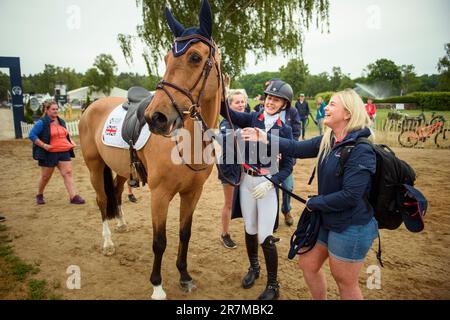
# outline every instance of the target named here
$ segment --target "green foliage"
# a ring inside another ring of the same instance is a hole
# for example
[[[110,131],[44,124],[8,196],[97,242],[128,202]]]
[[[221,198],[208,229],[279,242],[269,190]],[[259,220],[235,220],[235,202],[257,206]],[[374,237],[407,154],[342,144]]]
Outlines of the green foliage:
[[[29,99],[25,106],[25,115],[24,113],[26,123],[32,124],[34,122],[33,119],[34,112],[31,108],[31,104],[30,99]]]
[[[402,96],[391,97],[384,99],[380,100],[376,100],[373,102],[380,103],[415,103],[419,106],[427,110],[446,111],[450,111],[450,92],[415,92],[408,95]]]
[[[117,66],[113,58],[110,54],[101,54],[96,57],[93,68],[88,69],[85,76],[83,81],[84,85],[89,86],[91,91],[98,91],[103,92],[108,96],[115,84],[115,78],[114,74],[117,69]]]
[[[450,91],[450,43],[445,44],[446,56],[442,57],[439,61],[437,67],[437,68],[441,75],[441,79],[439,89],[443,90]]]
[[[7,93],[10,88],[10,82],[9,77],[7,74],[0,72],[0,101],[6,100],[8,95]]]
[[[44,68],[43,72],[39,73],[35,75],[23,76],[23,86],[24,92],[31,93],[48,93],[53,95],[54,93],[55,84],[59,83],[60,81],[64,82],[67,86],[67,90],[72,90],[80,87],[82,80],[83,75],[70,68],[64,68],[46,64]]]
[[[46,298],[46,291],[47,281],[45,280],[40,280],[32,279],[28,282],[29,290],[30,294],[29,299],[34,300],[42,300]]]
[[[136,73],[120,73],[115,80],[115,85],[120,88],[127,90],[133,86],[140,86],[152,91],[155,90],[157,84],[159,80],[157,77],[152,75],[148,76],[140,75]]]
[[[367,65],[367,69],[368,73],[367,78],[369,84],[377,84],[378,87],[382,87],[384,92],[388,92],[388,95],[392,95],[392,93],[399,93],[402,81],[402,74],[399,66],[396,65],[393,61],[386,59],[378,59],[375,63]]]
[[[401,87],[403,94],[405,94],[416,91],[419,89],[421,84],[415,72],[415,67],[412,65],[402,65],[400,69],[401,69],[402,76]]]
[[[255,74],[248,74],[243,76],[238,79],[238,81],[242,86],[246,90],[249,97],[254,97],[259,94],[263,94],[265,87],[265,83],[269,80],[273,78],[280,78],[279,72],[262,72]],[[232,80],[231,87],[236,88]]]
[[[213,32],[213,38],[219,44],[222,56],[224,70],[233,78],[239,75],[246,62],[246,55],[250,51],[259,59],[264,56],[280,54],[300,56],[302,50],[303,34],[315,20],[317,26],[328,23],[329,0],[282,0],[276,1],[256,0],[252,1],[244,0],[211,0],[210,3],[214,17]],[[141,40],[147,49],[143,55],[148,62],[149,72],[156,69],[162,58],[162,50],[164,55],[171,46],[174,37],[167,26],[164,11],[166,4],[170,7],[175,18],[186,28],[199,25],[198,14],[201,0],[191,1],[170,0],[166,1],[137,0],[136,4],[142,8],[143,24],[137,27],[138,39],[129,35],[119,34],[118,40],[124,54],[128,61],[132,61],[131,54],[134,42]]]
[[[300,91],[304,88],[307,75],[309,74],[308,65],[304,63],[303,59],[291,59],[286,66],[282,66],[279,71],[280,75],[280,78],[290,84],[293,90],[295,96],[300,93]]]
[[[323,102],[324,100],[327,104],[329,102],[332,96],[335,92],[336,91],[329,91],[325,92],[321,92],[316,94],[315,97],[315,99],[316,101],[319,96],[323,98]]]

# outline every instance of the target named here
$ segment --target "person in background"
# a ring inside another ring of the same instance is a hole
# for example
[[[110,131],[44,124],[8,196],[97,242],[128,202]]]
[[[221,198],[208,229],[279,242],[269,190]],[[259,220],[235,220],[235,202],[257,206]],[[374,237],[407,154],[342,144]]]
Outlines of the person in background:
[[[306,126],[307,121],[310,111],[308,103],[305,99],[305,94],[301,93],[298,98],[298,100],[295,105],[295,107],[297,110],[299,115],[301,126],[301,134],[302,140],[305,140]]]
[[[300,119],[296,108],[291,107],[293,95],[288,97],[289,98],[285,108],[280,112],[280,117],[283,122],[287,125],[291,127],[293,139],[297,141],[299,140],[301,128]],[[293,217],[291,213],[291,198],[283,189],[282,194],[282,204],[281,211],[284,216],[284,221],[287,226],[292,226],[294,222]],[[293,175],[292,173],[282,182],[282,187],[292,192],[294,187]],[[277,226],[275,224],[275,229]]]
[[[258,113],[262,111],[263,109],[264,111],[264,103],[265,99],[264,95],[260,95],[259,98],[259,103],[254,107],[253,111]]]
[[[65,123],[58,115],[58,104],[54,101],[44,104],[44,116],[36,122],[29,134],[29,138],[33,143],[33,159],[38,160],[38,164],[41,168],[41,173],[38,186],[38,193],[36,196],[36,203],[39,205],[45,204],[44,195],[44,190],[52,175],[56,166],[58,168],[62,176],[72,204],[84,204],[85,200],[76,192],[72,174],[72,165],[71,158],[75,157],[73,149],[76,145],[71,138],[66,128]]]
[[[224,197],[224,204],[221,211],[222,231],[220,239],[225,248],[231,249],[235,249],[237,246],[230,236],[229,227],[232,207],[233,195],[235,187],[230,182],[236,184],[239,182],[240,170],[236,157],[233,157],[234,161],[230,164],[226,162],[227,148],[227,142],[231,144],[233,142],[228,140],[229,136],[227,135],[228,131],[232,129],[232,127],[227,119],[223,119],[219,125],[222,144],[222,163],[218,165],[220,169],[218,178],[222,182]],[[230,109],[239,112],[245,112],[245,107],[247,104],[247,97],[245,93],[238,90],[228,95],[228,100]],[[240,129],[237,125],[233,123],[234,129]],[[234,148],[234,143],[232,152],[233,151],[236,156],[236,151]]]
[[[370,96],[367,100],[367,104],[365,105],[366,111],[369,117],[372,122],[371,128],[372,127],[373,127],[375,121],[376,115],[376,106],[377,105],[373,104],[373,100]]]
[[[136,203],[137,201],[137,199],[133,193],[133,191],[131,187],[131,186],[128,185],[128,200],[131,202]]]
[[[316,102],[317,110],[316,117],[317,123],[319,130],[319,134],[322,135],[323,133],[323,123],[325,115],[325,110],[326,104],[321,96],[318,96]]]

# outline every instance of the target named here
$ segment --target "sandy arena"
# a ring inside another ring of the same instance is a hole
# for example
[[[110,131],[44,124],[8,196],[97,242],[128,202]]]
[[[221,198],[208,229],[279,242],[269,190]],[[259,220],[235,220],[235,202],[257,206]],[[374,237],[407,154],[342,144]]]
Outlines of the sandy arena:
[[[116,246],[116,254],[110,258],[102,255],[101,217],[95,201],[95,194],[90,184],[88,172],[78,147],[74,161],[74,180],[80,194],[87,200],[87,204],[79,206],[70,204],[61,176],[56,171],[45,191],[47,204],[42,206],[35,205],[39,168],[31,156],[31,142],[27,140],[0,141],[0,166],[2,171],[0,187],[0,214],[7,216],[6,224],[12,236],[15,254],[30,263],[34,262],[40,265],[38,277],[52,283],[59,282],[62,286],[54,291],[65,299],[150,299],[152,288],[149,279],[153,258],[149,190],[140,188],[134,192],[138,199],[136,204],[128,202],[124,193],[124,213],[129,226],[129,232],[121,234],[113,231],[113,240]],[[366,268],[377,263],[375,253],[377,241],[370,252],[359,278],[365,299],[450,299],[450,150],[426,149],[406,149],[396,148],[397,155],[411,164],[418,174],[417,185],[429,200],[425,231],[418,234],[409,233],[403,226],[397,231],[381,231],[384,267],[381,271],[381,290],[369,290],[366,285],[367,277]],[[188,269],[197,286],[196,290],[190,293],[183,293],[179,287],[179,274],[175,264],[178,241],[179,198],[175,197],[169,209],[167,228],[167,245],[162,268],[163,284],[169,299],[255,299],[265,287],[266,273],[261,250],[262,276],[253,288],[245,290],[240,287],[241,278],[246,273],[248,265],[244,241],[243,220],[231,221],[231,234],[238,244],[237,250],[225,249],[219,240],[221,230],[220,213],[223,202],[222,188],[215,169],[207,182],[195,213],[188,259]],[[282,219],[276,235],[282,239],[278,246],[279,252],[279,278],[281,286],[281,299],[309,299],[310,295],[296,261],[287,260],[289,240],[294,228],[285,226]],[[315,186],[306,186],[313,164],[313,160],[299,160],[294,170],[295,192],[303,196],[314,194]],[[66,270],[72,264],[81,268],[81,290],[70,290],[65,287],[67,277]],[[328,298],[333,299],[339,298],[337,290],[326,263],[326,273],[329,285]],[[303,206],[293,200],[293,211],[296,223]],[[20,291],[15,290],[3,299],[20,299]]]

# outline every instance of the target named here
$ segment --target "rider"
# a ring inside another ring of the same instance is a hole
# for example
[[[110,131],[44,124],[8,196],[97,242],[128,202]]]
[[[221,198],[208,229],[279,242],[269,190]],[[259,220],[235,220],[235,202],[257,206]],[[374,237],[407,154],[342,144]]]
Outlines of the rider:
[[[268,278],[266,288],[258,298],[264,300],[270,300],[279,298],[279,284],[277,280],[278,256],[275,244],[276,240],[272,234],[276,218],[278,214],[278,198],[277,185],[283,182],[292,172],[293,160],[289,157],[284,156],[278,161],[279,154],[270,155],[270,159],[264,159],[262,155],[255,150],[257,145],[246,143],[245,161],[240,186],[234,190],[232,218],[243,217],[245,226],[245,240],[250,266],[247,273],[242,281],[242,286],[247,289],[253,286],[255,281],[260,276],[260,267],[258,259],[258,242],[261,246],[265,257]],[[292,139],[292,129],[283,123],[280,117],[280,113],[291,101],[293,94],[291,86],[282,80],[275,80],[265,90],[266,99],[263,112],[246,113],[236,112],[229,108],[228,110],[232,122],[241,127],[255,127],[287,139]],[[276,185],[262,176],[270,174]],[[223,107],[220,115],[227,117],[227,110]],[[275,169],[278,163],[279,168]]]

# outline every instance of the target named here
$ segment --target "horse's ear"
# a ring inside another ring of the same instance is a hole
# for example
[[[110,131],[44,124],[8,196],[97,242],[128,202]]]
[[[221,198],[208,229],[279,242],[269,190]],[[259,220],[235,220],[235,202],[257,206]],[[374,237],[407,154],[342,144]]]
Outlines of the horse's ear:
[[[166,19],[171,30],[175,37],[179,37],[183,32],[184,30],[184,26],[174,18],[168,7],[166,7],[165,10]]]
[[[211,8],[209,4],[208,0],[203,0],[202,3],[201,9],[199,14],[200,28],[201,30],[211,38],[212,34],[212,15]]]

